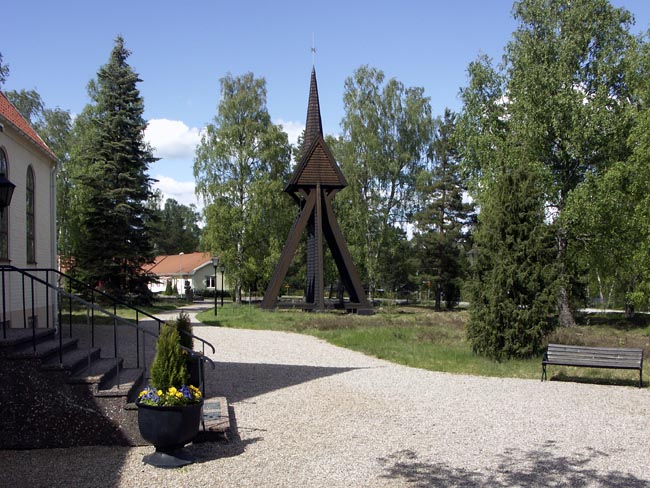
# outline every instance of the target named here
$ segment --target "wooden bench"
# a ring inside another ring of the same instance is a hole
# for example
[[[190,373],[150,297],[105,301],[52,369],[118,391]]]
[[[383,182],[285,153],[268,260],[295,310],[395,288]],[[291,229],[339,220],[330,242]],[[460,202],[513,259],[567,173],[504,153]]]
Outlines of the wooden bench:
[[[639,387],[642,387],[642,375],[643,349],[607,348],[596,347],[574,346],[554,344],[549,344],[542,361],[542,381],[547,380],[546,369],[547,365],[599,368],[626,369],[633,369],[639,371]]]

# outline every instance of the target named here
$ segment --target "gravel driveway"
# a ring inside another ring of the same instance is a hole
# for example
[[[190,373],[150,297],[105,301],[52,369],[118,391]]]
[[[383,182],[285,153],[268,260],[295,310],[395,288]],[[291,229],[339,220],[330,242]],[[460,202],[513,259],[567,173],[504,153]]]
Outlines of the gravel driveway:
[[[131,448],[86,447],[71,449],[0,452],[0,486],[131,487],[408,487],[557,486],[650,487],[649,448],[650,390],[646,388],[474,377],[432,372],[400,366],[337,347],[308,336],[279,332],[238,330],[195,326],[195,333],[216,345],[216,370],[208,373],[208,396],[226,396],[231,406],[232,441],[189,445],[198,462],[179,470],[160,470],[141,463],[143,455],[153,452],[151,447]]]

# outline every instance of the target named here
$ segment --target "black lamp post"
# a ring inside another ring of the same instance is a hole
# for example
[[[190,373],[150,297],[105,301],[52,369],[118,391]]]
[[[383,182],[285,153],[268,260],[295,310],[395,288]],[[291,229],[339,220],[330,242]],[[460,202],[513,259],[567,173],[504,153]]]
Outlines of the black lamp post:
[[[15,185],[7,179],[5,174],[0,174],[0,216],[2,216],[4,209],[10,205],[12,197],[15,187]]]
[[[212,258],[212,262],[214,269],[214,286],[215,290],[214,309],[214,315],[216,316],[218,315],[217,308],[217,268],[219,264],[219,259],[216,255]]]
[[[10,205],[15,185],[7,179],[4,173],[0,173],[0,218],[2,218],[4,213],[4,209]],[[3,291],[2,310],[3,332],[3,338],[7,339],[7,331],[6,310],[4,297],[5,289],[5,284],[4,271],[2,274],[2,285]]]
[[[223,307],[224,297],[224,278],[225,268],[225,264],[222,262],[220,269],[221,273],[221,307]],[[216,282],[215,285],[216,287]]]

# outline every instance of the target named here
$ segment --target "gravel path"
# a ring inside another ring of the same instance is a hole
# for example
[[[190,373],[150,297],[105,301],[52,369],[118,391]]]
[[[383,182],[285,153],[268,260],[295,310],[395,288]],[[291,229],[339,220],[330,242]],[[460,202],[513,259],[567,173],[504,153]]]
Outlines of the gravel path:
[[[179,470],[162,470],[141,464],[142,456],[153,451],[151,447],[131,448],[86,447],[75,449],[0,452],[0,486],[131,487],[402,487],[465,487],[546,486],[650,487],[649,449],[650,390],[629,387],[475,377],[437,373],[400,366],[327,344],[312,337],[289,333],[196,327],[195,332],[217,346],[216,370],[208,372],[208,396],[226,396],[231,406],[234,436],[231,442],[195,444],[187,448],[197,457],[197,463]]]

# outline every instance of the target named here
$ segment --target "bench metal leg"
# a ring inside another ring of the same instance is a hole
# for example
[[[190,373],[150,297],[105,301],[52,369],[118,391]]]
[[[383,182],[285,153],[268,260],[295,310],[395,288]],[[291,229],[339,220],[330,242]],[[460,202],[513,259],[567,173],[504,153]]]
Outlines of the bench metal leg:
[[[546,365],[543,364],[542,367],[542,374],[541,381],[545,381],[543,380],[547,379],[546,369]]]
[[[643,384],[642,386],[642,371],[640,368],[639,372],[640,376],[639,383],[639,388],[642,388]]]

